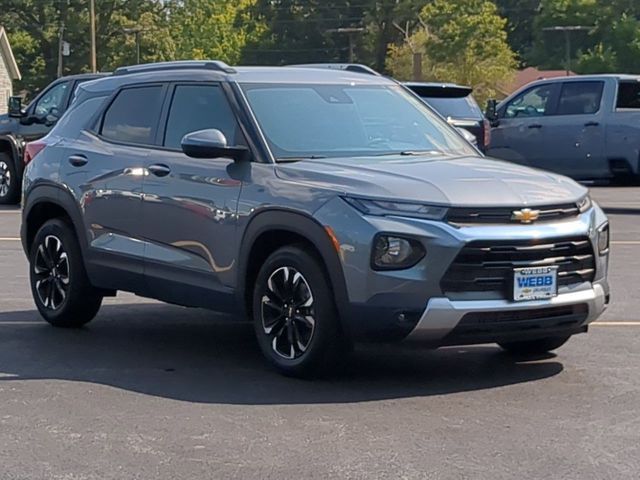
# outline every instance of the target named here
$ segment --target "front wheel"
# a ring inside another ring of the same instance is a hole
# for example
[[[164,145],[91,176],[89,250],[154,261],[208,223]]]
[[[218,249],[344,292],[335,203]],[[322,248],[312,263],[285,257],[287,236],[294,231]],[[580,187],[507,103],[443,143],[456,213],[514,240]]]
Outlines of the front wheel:
[[[570,336],[562,336],[560,337],[549,337],[535,340],[499,343],[499,346],[510,353],[526,355],[533,355],[546,353],[556,349],[562,346],[569,340]]]
[[[253,297],[253,321],[258,342],[263,353],[271,363],[283,374],[293,376],[310,376],[330,368],[346,354],[348,349],[346,340],[341,330],[331,288],[327,277],[320,261],[303,247],[295,246],[286,246],[271,254],[262,266],[256,280]]]
[[[73,230],[67,223],[59,219],[53,219],[46,222],[36,234],[30,253],[30,281],[33,298],[40,313],[47,322],[57,327],[79,327],[91,321],[99,310],[103,297],[97,289],[90,285],[85,269],[79,245]]]

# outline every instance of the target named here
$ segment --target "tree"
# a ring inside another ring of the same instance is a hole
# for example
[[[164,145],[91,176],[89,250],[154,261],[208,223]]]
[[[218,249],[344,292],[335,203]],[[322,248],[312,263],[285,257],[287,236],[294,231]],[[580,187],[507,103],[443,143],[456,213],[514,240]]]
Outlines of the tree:
[[[433,80],[454,82],[471,85],[474,89],[476,96],[482,101],[498,92],[498,84],[509,80],[516,66],[515,55],[507,43],[506,21],[498,15],[496,4],[487,0],[459,0],[452,2],[445,0],[434,0],[423,8],[419,17],[421,32],[405,35],[405,48],[397,47],[390,49],[388,65],[397,78],[410,79],[411,71],[406,69],[408,53],[418,48],[425,57],[424,64],[427,68],[425,76]]]
[[[579,73],[600,73],[622,71],[640,74],[640,3],[632,0],[542,0],[540,12],[535,21],[534,45],[529,58],[530,62],[548,68],[562,68],[566,65],[565,39],[561,33],[544,30],[554,26],[586,26],[588,31],[572,33],[570,56],[572,69]]]
[[[239,63],[241,53],[247,42],[259,36],[263,28],[259,22],[253,21],[250,8],[255,4],[255,0],[236,0],[232,2],[223,0],[175,0],[167,3],[170,22],[171,35],[175,40],[175,58],[180,59],[217,59],[232,63]]]
[[[58,67],[58,39],[63,26],[63,39],[71,44],[70,56],[63,58],[63,74],[79,73],[89,71],[89,0],[3,0],[3,7],[0,13],[0,22],[6,29],[24,79],[15,86],[34,93],[55,79]],[[141,28],[141,50],[143,62],[172,58],[172,41],[166,26],[163,3],[155,0],[113,0],[108,1],[95,1],[96,9],[98,68],[104,71],[135,61],[135,39],[124,32],[125,27]]]

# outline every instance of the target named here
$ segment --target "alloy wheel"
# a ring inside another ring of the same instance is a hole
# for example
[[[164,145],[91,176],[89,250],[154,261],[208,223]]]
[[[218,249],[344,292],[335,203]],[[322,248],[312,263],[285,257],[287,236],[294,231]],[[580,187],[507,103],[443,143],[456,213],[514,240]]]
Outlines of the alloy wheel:
[[[35,289],[41,303],[48,309],[55,310],[61,306],[67,297],[69,286],[69,263],[68,256],[59,238],[53,235],[47,235],[37,249],[33,266],[35,277]]]
[[[0,161],[0,197],[4,197],[8,195],[10,189],[11,183],[11,173],[8,166],[5,161]]]
[[[261,315],[263,331],[269,337],[271,346],[274,352],[284,358],[291,360],[302,356],[307,350],[312,340],[315,328],[314,298],[310,287],[307,281],[299,271],[292,267],[285,266],[277,269],[270,275],[267,281],[267,289],[261,300]]]

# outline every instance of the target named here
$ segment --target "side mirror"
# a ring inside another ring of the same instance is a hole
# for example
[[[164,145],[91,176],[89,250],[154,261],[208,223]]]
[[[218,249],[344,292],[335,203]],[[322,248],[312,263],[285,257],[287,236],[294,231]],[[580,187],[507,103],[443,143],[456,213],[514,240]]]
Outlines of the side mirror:
[[[459,133],[464,137],[466,141],[472,144],[473,146],[478,147],[477,138],[469,131],[461,127],[455,127],[458,132]]]
[[[492,123],[496,122],[498,121],[497,108],[497,100],[493,99],[489,99],[487,102],[485,113],[486,118]]]
[[[242,161],[248,159],[249,155],[249,150],[243,146],[228,146],[226,137],[220,130],[214,129],[206,129],[188,133],[182,138],[181,145],[183,152],[187,155],[194,158],[219,158],[221,157],[230,158],[236,161]]]
[[[22,98],[19,96],[10,96],[8,100],[8,116],[13,117],[19,118],[24,116],[24,113],[22,105]]]

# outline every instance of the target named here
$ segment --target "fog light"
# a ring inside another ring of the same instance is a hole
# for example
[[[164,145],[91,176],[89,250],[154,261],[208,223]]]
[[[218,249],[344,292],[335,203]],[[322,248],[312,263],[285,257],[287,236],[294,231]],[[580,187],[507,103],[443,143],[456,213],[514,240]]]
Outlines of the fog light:
[[[379,270],[403,269],[413,267],[425,254],[425,250],[421,243],[414,239],[400,237],[389,235],[378,235],[374,240],[374,246],[372,254],[372,268]]]
[[[610,236],[609,231],[610,231],[608,222],[598,229],[598,250],[600,255],[604,255],[609,252]]]

